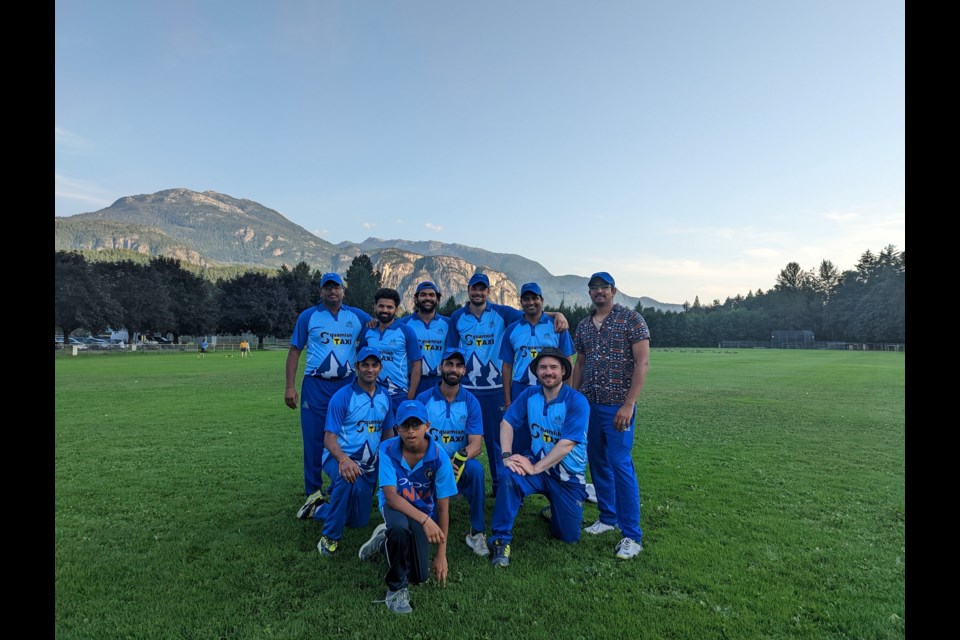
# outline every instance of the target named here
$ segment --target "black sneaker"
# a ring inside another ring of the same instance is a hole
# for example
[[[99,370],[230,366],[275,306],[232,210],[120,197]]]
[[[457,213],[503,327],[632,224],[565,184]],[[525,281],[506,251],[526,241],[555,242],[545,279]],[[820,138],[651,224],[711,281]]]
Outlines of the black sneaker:
[[[510,563],[510,544],[504,544],[502,540],[498,539],[491,544],[491,565],[501,567],[507,567]]]

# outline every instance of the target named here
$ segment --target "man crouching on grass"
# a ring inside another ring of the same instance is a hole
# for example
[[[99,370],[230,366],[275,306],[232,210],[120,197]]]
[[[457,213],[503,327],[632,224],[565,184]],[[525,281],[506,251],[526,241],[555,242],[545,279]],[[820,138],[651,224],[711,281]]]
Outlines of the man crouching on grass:
[[[438,544],[432,566],[437,580],[445,586],[448,573],[446,551],[449,515],[448,498],[458,492],[449,456],[428,435],[429,423],[425,406],[417,400],[408,400],[400,403],[396,411],[396,423],[399,436],[381,442],[379,453],[380,460],[378,501],[385,523],[378,526],[369,540],[360,548],[359,557],[364,560],[373,560],[384,553],[388,560],[386,606],[393,613],[411,613],[408,585],[425,582],[429,577],[429,544]]]

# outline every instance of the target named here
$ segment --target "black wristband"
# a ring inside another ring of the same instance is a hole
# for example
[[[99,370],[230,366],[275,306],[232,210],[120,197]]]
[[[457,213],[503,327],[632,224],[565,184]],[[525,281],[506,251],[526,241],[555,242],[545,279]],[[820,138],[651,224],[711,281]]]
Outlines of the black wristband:
[[[513,455],[512,452],[508,451],[506,451],[502,453],[502,459],[506,459]]]

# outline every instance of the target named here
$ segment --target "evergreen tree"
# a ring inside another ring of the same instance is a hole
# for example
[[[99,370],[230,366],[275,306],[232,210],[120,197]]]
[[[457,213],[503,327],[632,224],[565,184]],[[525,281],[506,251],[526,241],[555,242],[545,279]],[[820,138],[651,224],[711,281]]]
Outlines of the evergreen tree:
[[[354,258],[345,276],[345,294],[344,303],[372,314],[375,305],[374,294],[381,286],[382,275],[379,271],[375,271],[371,260],[365,253]]]
[[[457,304],[455,296],[451,294],[452,295],[447,296],[445,301],[441,308],[438,310],[438,314],[449,317],[461,306]]]

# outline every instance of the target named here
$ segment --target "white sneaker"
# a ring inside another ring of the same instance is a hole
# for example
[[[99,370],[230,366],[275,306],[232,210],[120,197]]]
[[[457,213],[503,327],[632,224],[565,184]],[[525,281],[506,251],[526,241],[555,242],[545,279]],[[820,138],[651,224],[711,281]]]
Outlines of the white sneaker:
[[[479,532],[473,535],[467,535],[465,539],[467,546],[471,548],[476,555],[483,556],[487,556],[489,553],[489,549],[485,535],[483,532]]]
[[[362,560],[376,560],[384,545],[386,540],[386,523],[376,526],[369,540],[361,546],[358,553],[358,557]]]
[[[643,550],[642,544],[634,541],[630,538],[622,538],[615,548],[615,554],[617,558],[624,559],[630,559],[634,557]]]
[[[587,483],[586,486],[587,501],[594,503],[598,503],[595,487],[593,483]]]
[[[603,523],[599,520],[584,529],[586,532],[594,535],[598,535],[616,529],[615,526]]]

